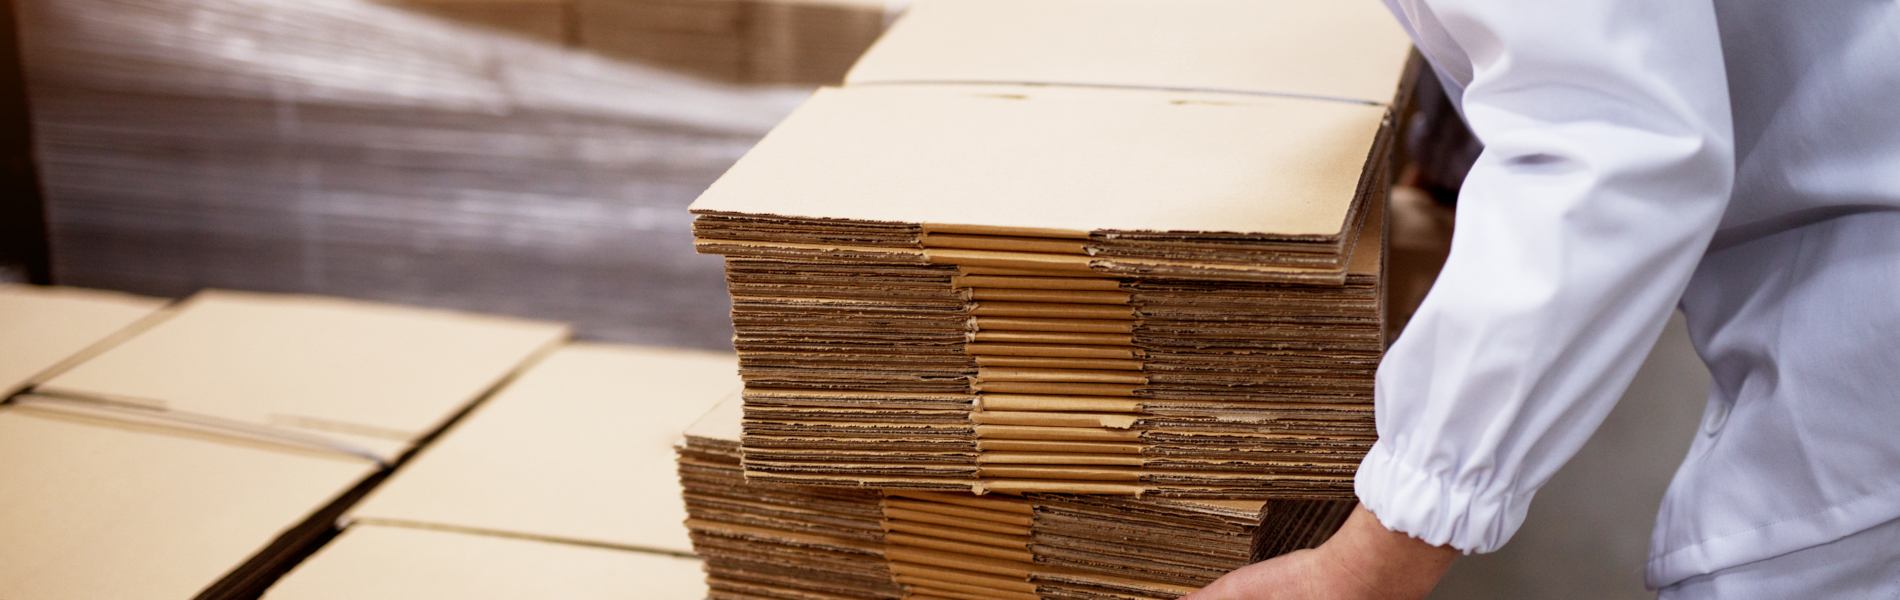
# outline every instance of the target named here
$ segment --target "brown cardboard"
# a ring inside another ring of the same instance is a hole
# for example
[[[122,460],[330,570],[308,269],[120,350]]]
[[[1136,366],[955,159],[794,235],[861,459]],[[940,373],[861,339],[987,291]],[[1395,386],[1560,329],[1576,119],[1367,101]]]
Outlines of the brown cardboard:
[[[433,430],[527,363],[566,339],[565,325],[331,298],[211,290],[202,292],[179,304],[174,315],[114,347],[46,381],[38,389],[46,393],[119,402],[306,432],[381,440],[398,448]]]
[[[1057,275],[1044,270],[1003,268],[959,265],[958,272],[966,276],[989,276],[1045,278]],[[1091,271],[1090,273],[1064,273],[1058,274],[1063,278],[1067,279],[1088,278],[1097,278],[1105,280],[1112,280],[1116,275]]]
[[[146,424],[120,422],[33,406],[0,406],[0,540],[0,597],[87,600],[102,598],[187,598],[197,595],[376,469],[376,463],[357,457],[293,446]]]
[[[891,494],[884,502],[886,516],[891,515],[893,509],[917,511],[966,519],[1024,526],[1029,526],[1034,522],[1030,514],[1006,510],[996,510],[986,506],[973,506],[963,503],[945,503],[913,499]]]
[[[1074,454],[1141,454],[1145,448],[1143,444],[1132,442],[1085,442],[1042,440],[1008,440],[987,439],[978,441],[977,446],[983,453],[980,457],[992,452],[1028,452]]]
[[[111,346],[146,325],[168,301],[119,293],[73,288],[45,287],[0,283],[0,398],[4,398],[47,378]]]
[[[926,248],[925,255],[931,264],[997,268],[1024,269],[1043,271],[1050,275],[1060,275],[1066,273],[1086,273],[1091,271],[1092,260],[1083,255],[1067,254],[1052,254],[1022,251],[1002,250],[979,250],[948,248]]]
[[[481,599],[555,598],[579,599],[651,598],[657,600],[697,600],[705,597],[706,589],[698,559],[596,547],[449,531],[354,524],[274,585],[263,597],[270,600],[409,600],[430,598]]]
[[[1299,0],[1188,0],[1164,2],[1132,0],[920,0],[878,41],[845,78],[848,84],[916,82],[1030,83],[1215,90],[1338,99],[1371,103],[1389,103],[1411,42],[1383,4],[1373,0],[1310,2]]]
[[[1049,332],[1045,331],[987,330],[980,330],[971,333],[968,337],[970,342],[981,343],[1062,345],[1087,346],[1133,346],[1132,334]]]
[[[694,212],[913,223],[944,223],[1085,230],[1171,231],[1330,237],[1340,235],[1385,109],[1377,106],[1253,97],[1209,99],[1162,92],[1085,93],[1059,89],[902,86],[821,89],[693,204]],[[960,251],[942,250],[936,256],[961,256]]]
[[[1249,562],[1322,542],[1353,502],[1206,500],[1131,497],[1151,489],[1193,494],[1201,489],[1174,483],[1105,483],[1098,480],[984,479],[977,486],[988,495],[885,489],[874,523],[882,534],[858,539],[883,541],[885,546],[839,544],[804,531],[824,531],[832,535],[856,535],[835,526],[842,514],[856,514],[861,528],[864,500],[859,490],[771,485],[737,478],[736,438],[740,414],[728,407],[705,419],[687,436],[681,459],[689,506],[708,502],[693,490],[729,498],[758,498],[723,510],[698,509],[695,518],[752,519],[761,524],[750,528],[703,522],[694,524],[699,552],[709,556],[709,573],[716,589],[731,588],[734,597],[887,597],[888,589],[859,579],[853,584],[839,583],[855,576],[900,584],[903,598],[1006,598],[1175,597]],[[1063,476],[1096,469],[1017,467],[1004,474]],[[1045,491],[1018,498],[993,492]],[[725,466],[718,477],[701,477],[719,463]],[[855,502],[856,510],[816,510],[818,506],[843,507]],[[1104,469],[1118,478],[1135,473],[1128,469]]]
[[[734,374],[736,360],[728,354],[595,344],[572,344],[553,352],[456,424],[351,512],[352,519],[368,523],[416,523],[566,540],[609,546],[691,552],[675,474],[673,445],[681,432],[741,386]]]
[[[1128,429],[1134,426],[1139,419],[1136,415],[1118,414],[1061,412],[1043,412],[983,410],[971,413],[970,417],[973,423],[985,425],[1007,425]]]
[[[1073,369],[1140,371],[1143,367],[1141,361],[1133,360],[1053,358],[983,355],[974,355],[975,363],[979,368],[988,367]]]
[[[1105,291],[1121,291],[1121,285],[1119,281],[1108,279],[1068,277],[975,275],[958,275],[953,278],[953,286],[959,288],[1022,289],[1054,290],[1059,289]]]
[[[1093,304],[1124,305],[1129,302],[1130,293],[1115,291],[1041,290],[1002,288],[979,288],[971,290],[971,298],[980,301],[1029,302],[1079,304]]]
[[[1142,408],[1141,402],[1133,399],[1109,398],[1089,396],[1055,396],[1004,394],[982,394],[978,401],[982,410],[1009,411],[1034,411],[1057,412],[1076,411],[1097,412],[1130,413],[1140,412]]]
[[[1059,239],[1043,237],[1019,237],[992,235],[972,235],[929,232],[927,227],[927,233],[920,238],[921,245],[928,248],[956,248],[978,250],[994,250],[1011,252],[1084,255],[1088,253],[1086,235],[1079,239]]]

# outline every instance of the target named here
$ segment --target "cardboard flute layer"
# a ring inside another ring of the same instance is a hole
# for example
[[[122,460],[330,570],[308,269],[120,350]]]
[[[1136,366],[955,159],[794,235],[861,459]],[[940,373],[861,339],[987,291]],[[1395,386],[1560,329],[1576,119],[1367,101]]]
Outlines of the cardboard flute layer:
[[[707,558],[708,580],[715,598],[1005,598],[1029,600],[1065,598],[1179,598],[1234,568],[1297,549],[1316,546],[1337,529],[1353,502],[1143,499],[1065,494],[1014,495],[860,490],[764,483],[742,477],[738,460],[742,416],[737,402],[728,401],[689,430],[679,448],[680,468],[696,551]]]

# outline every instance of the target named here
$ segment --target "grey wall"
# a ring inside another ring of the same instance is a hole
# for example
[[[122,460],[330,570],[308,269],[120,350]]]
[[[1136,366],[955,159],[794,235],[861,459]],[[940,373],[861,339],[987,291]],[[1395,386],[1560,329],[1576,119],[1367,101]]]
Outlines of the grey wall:
[[[1523,527],[1499,553],[1462,557],[1430,598],[1436,600],[1496,598],[1519,600],[1612,600],[1656,597],[1642,585],[1650,530],[1661,498],[1695,433],[1710,384],[1710,376],[1692,348],[1680,313],[1673,317],[1619,405],[1581,451],[1537,495]]]

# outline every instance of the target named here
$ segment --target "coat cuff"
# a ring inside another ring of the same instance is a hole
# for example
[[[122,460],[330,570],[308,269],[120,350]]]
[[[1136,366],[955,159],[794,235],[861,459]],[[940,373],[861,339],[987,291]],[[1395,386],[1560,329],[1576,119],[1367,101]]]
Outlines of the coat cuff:
[[[1406,534],[1436,546],[1449,545],[1467,554],[1492,552],[1500,548],[1523,523],[1533,492],[1518,494],[1507,485],[1486,486],[1474,480],[1480,477],[1454,478],[1454,474],[1443,470],[1429,471],[1412,466],[1395,455],[1384,440],[1374,445],[1362,462],[1355,478],[1355,490],[1363,506],[1375,514],[1386,529]]]

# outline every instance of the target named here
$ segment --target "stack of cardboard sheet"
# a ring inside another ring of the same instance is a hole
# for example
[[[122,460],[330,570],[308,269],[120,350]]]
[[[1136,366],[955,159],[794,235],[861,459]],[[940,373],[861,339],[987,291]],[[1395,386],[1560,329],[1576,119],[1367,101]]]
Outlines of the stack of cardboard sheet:
[[[1186,497],[1350,499],[1352,471],[1373,439],[1372,380],[1382,348],[1383,210],[1394,130],[1416,68],[1406,36],[1378,2],[982,0],[920,3],[893,27],[839,88],[819,91],[694,203],[699,251],[725,256],[745,388],[744,472],[754,480],[924,490],[1146,494]]]
[[[624,58],[730,82],[772,84],[814,83],[833,84],[840,82],[848,69],[882,32],[889,3],[884,0],[576,0],[579,44],[608,56]]]
[[[54,334],[32,340],[81,349],[0,412],[0,528],[0,596],[70,598],[131,597],[249,597],[327,535],[337,516],[385,476],[388,467],[527,363],[565,338],[562,325],[318,298],[213,291],[148,316],[156,301],[123,301],[115,323],[132,325],[112,334],[97,323],[52,333],[82,332],[106,342],[59,341]],[[74,303],[53,315],[64,320],[87,307]],[[11,346],[21,336],[0,334]]]
[[[687,534],[674,475],[673,443],[683,429],[738,387],[732,355],[577,343],[556,351],[449,429],[347,515],[344,532],[270,589],[267,598],[647,598],[702,599],[706,591]]]
[[[730,393],[728,399],[687,430],[678,447],[678,469],[694,552],[704,559],[710,600],[750,600],[761,598],[800,600],[816,598],[893,599],[904,596],[883,557],[885,547],[879,506],[883,496],[876,491],[748,483],[740,469],[740,401]]]
[[[712,598],[1010,599],[1176,598],[1201,587],[1230,569],[1296,549],[1316,546],[1337,528],[1353,503],[1336,501],[1214,501],[1128,498],[1058,494],[1011,495],[857,490],[744,481],[739,469],[740,401],[732,398],[687,431],[680,448],[680,468],[696,551],[705,557]]]
[[[1337,530],[1356,503],[1351,501],[1271,501],[1164,499],[1134,500],[1117,497],[1035,494],[1036,518],[1033,547],[1038,559],[1052,569],[1042,578],[1045,598],[1174,597],[1196,590],[1232,570],[1291,551],[1319,546]]]

